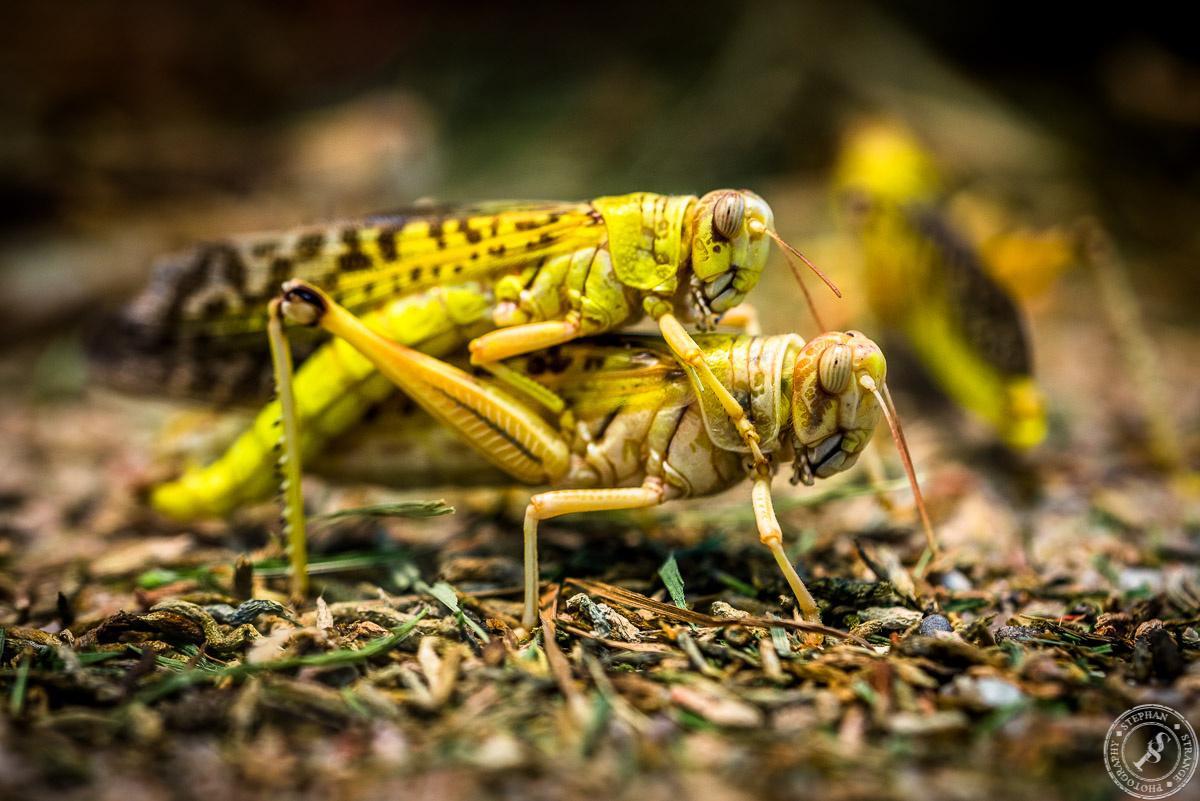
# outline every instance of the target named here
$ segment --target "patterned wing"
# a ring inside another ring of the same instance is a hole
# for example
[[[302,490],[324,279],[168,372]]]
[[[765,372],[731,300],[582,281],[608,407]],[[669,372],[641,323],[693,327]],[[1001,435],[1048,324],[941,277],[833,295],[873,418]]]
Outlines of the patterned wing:
[[[662,339],[651,335],[615,334],[589,338],[524,356],[507,360],[505,364],[534,379],[560,396],[577,417],[587,418],[609,414],[619,408],[642,406],[649,408],[661,407],[673,387],[688,392],[687,376]]]
[[[602,239],[602,222],[587,203],[533,202],[495,202],[469,206],[425,207],[332,224],[234,238],[203,244],[158,261],[147,288],[115,318],[107,321],[91,338],[90,348],[98,379],[122,389],[220,401],[261,399],[269,392],[270,372],[264,334],[267,304],[285,280],[301,277],[322,287],[347,307],[359,313],[396,297],[418,293],[438,285],[486,279]],[[297,347],[300,357],[318,340]]]
[[[935,246],[933,257],[937,263],[932,280],[940,284],[946,298],[946,308],[955,320],[955,326],[968,346],[983,361],[1006,376],[1026,376],[1032,374],[1032,357],[1024,322],[1021,314],[1012,298],[989,276],[976,251],[948,227],[941,215],[931,211],[924,210],[912,212],[912,223],[922,238]]]

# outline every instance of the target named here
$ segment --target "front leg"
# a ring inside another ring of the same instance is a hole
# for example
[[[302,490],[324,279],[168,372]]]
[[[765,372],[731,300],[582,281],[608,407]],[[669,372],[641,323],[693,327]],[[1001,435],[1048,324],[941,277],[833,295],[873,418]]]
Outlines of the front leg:
[[[714,374],[697,343],[672,314],[666,312],[657,318],[661,332],[672,351],[680,361],[694,368],[701,383],[704,387],[714,393],[753,457],[755,476],[769,476],[769,465],[759,446],[759,434],[747,417],[743,408]]]
[[[782,531],[773,508],[771,493],[771,481],[769,476],[760,476],[755,478],[752,490],[752,502],[757,526],[760,536],[760,541],[769,548],[792,591],[796,598],[804,620],[811,622],[820,623],[820,616],[815,601],[784,551],[782,543]]]
[[[579,313],[572,311],[562,320],[521,324],[493,331],[476,338],[470,342],[471,363],[477,365],[500,361],[514,356],[526,354],[568,342],[580,336],[582,329]]]

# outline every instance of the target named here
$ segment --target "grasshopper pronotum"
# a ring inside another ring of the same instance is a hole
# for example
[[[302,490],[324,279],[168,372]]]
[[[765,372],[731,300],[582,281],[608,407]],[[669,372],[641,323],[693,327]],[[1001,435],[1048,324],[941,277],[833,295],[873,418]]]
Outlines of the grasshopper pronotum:
[[[129,362],[129,354],[148,354],[114,377],[117,384],[150,384],[187,393],[199,383],[202,391],[233,390],[265,373],[260,341],[269,302],[285,279],[309,280],[391,339],[433,355],[448,355],[469,342],[472,362],[495,371],[502,380],[522,381],[502,367],[502,359],[621,328],[646,315],[655,321],[674,355],[697,371],[698,379],[719,402],[757,463],[765,465],[754,426],[710,370],[683,323],[706,328],[744,299],[763,271],[772,239],[790,256],[803,257],[775,234],[772,211],[760,197],[746,190],[719,190],[700,197],[637,193],[578,203],[493,204],[379,217],[362,222],[230,241],[204,247],[160,267],[149,289],[134,303],[104,349]],[[180,518],[219,515],[270,494],[279,407],[272,403],[221,459],[154,490],[151,501],[161,512]],[[315,453],[325,441],[347,429],[389,389],[365,359],[332,342],[309,357],[297,372],[295,394],[305,453]]]
[[[541,392],[527,393],[482,379],[376,333],[319,289],[300,281],[290,281],[271,313],[290,321],[319,326],[364,355],[387,378],[444,425],[456,431],[487,460],[521,482],[557,487],[531,496],[524,523],[525,576],[523,625],[532,626],[537,614],[537,527],[541,520],[576,512],[652,507],[675,498],[710,495],[751,477],[753,506],[761,541],[770,549],[808,621],[819,620],[816,604],[786,555],[771,498],[771,458],[793,459],[793,481],[809,484],[852,466],[872,435],[880,411],[887,417],[913,486],[931,549],[935,543],[885,382],[886,362],[880,349],[860,332],[826,333],[806,343],[796,335],[766,337],[701,335],[697,345],[707,370],[749,415],[764,460],[755,460],[738,426],[703,381],[704,371],[678,359],[664,340],[652,337],[628,337],[579,343],[505,365],[561,402],[553,408],[539,402]],[[300,510],[293,492],[284,515],[299,523]],[[298,486],[298,463],[289,458],[288,489]],[[286,351],[278,326],[271,331],[274,350]],[[283,398],[290,396],[285,373],[280,383]]]

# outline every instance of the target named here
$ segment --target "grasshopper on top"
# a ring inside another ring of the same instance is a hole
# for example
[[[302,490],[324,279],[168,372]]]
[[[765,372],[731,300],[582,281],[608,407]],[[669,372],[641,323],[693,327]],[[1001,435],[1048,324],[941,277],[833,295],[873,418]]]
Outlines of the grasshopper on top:
[[[270,386],[264,334],[268,304],[286,279],[308,280],[390,339],[430,354],[447,355],[469,341],[473,363],[496,370],[501,359],[623,327],[647,315],[656,321],[675,356],[700,372],[702,385],[720,402],[760,467],[767,465],[741,407],[711,373],[684,323],[706,328],[743,299],[764,271],[771,240],[795,254],[774,232],[772,211],[760,197],[746,190],[718,190],[699,197],[635,193],[583,202],[494,203],[454,208],[430,208],[328,226],[233,239],[207,245],[161,263],[147,289],[97,343],[96,352],[107,357],[109,381],[122,386],[229,399]],[[213,466],[193,469],[152,496],[157,508],[176,517],[215,515],[269,494],[278,407],[265,408],[252,428]],[[367,362],[330,342],[313,353],[296,374],[297,413],[308,453],[346,429],[386,389]]]

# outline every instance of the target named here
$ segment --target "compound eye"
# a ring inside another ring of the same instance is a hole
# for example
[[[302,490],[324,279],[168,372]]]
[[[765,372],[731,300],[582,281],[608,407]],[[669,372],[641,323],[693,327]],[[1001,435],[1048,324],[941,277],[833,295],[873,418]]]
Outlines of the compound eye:
[[[739,192],[729,192],[720,196],[716,201],[713,208],[713,226],[717,233],[726,239],[732,239],[740,229],[745,212],[745,197]]]
[[[818,373],[819,383],[825,391],[831,394],[839,394],[845,390],[850,383],[852,354],[849,346],[844,344],[838,344],[826,350],[819,360]]]

